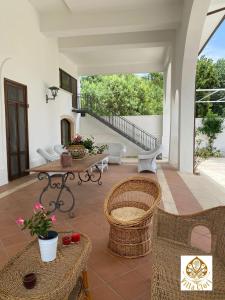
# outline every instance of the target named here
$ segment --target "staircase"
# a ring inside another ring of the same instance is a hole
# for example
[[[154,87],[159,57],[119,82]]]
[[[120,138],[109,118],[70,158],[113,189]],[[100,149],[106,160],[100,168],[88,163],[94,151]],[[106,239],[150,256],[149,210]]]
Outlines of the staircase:
[[[125,118],[120,116],[102,116],[100,115],[96,112],[97,110],[93,108],[93,101],[88,101],[87,100],[82,102],[78,101],[78,103],[83,103],[82,108],[78,109],[74,109],[73,111],[79,113],[84,116],[86,112],[87,113],[102,123],[115,131],[130,141],[144,150],[147,151],[154,149],[158,144],[158,142],[157,138],[140,128]]]

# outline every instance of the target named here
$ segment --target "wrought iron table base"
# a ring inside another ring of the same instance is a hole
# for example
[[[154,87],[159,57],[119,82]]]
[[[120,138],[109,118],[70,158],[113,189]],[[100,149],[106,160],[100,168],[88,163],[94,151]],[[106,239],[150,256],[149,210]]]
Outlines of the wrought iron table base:
[[[99,184],[97,185],[102,185],[102,183],[101,179],[102,173],[99,167],[97,166],[99,165],[94,165],[94,168],[95,166],[97,172],[92,172],[92,168],[85,171],[83,177],[80,172],[79,174],[78,172],[78,177],[79,179],[78,184],[80,185],[83,183],[81,182],[86,182],[90,181],[92,182],[96,182]]]
[[[50,174],[46,172],[40,172],[38,175],[38,179],[41,180],[46,179],[48,180],[47,184],[43,189],[40,195],[39,199],[40,203],[44,206],[43,201],[43,197],[46,192],[50,189],[56,190],[60,190],[56,198],[56,200],[52,200],[49,202],[50,212],[54,212],[56,210],[66,213],[68,212],[70,217],[74,217],[74,213],[73,211],[75,204],[75,198],[72,192],[66,183],[67,183],[68,178],[70,180],[74,180],[75,178],[75,174],[71,172],[63,173],[58,173]],[[69,194],[72,201],[68,209],[64,207],[65,203],[65,202],[62,198],[62,192],[65,190]],[[52,181],[55,179],[60,179],[60,182],[56,182]]]

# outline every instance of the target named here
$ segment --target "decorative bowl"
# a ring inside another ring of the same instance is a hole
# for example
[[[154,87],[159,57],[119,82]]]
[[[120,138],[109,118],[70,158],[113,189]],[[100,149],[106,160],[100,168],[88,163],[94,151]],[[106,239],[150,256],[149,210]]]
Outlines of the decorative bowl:
[[[73,159],[79,159],[85,157],[86,153],[86,150],[84,146],[82,145],[71,145],[67,147],[67,148],[71,155]]]

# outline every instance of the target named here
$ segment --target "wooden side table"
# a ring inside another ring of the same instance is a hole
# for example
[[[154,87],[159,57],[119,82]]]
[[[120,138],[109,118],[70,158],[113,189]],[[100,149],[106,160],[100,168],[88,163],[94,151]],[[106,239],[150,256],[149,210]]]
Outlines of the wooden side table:
[[[0,272],[0,299],[3,300],[65,300],[91,300],[90,293],[88,287],[87,272],[86,268],[87,262],[91,249],[91,243],[88,237],[84,235],[81,235],[81,239],[79,243],[66,246],[59,245],[57,253],[57,257],[55,261],[48,263],[41,262],[38,243],[36,240],[28,244],[26,248],[20,252],[7,263]],[[37,283],[33,289],[26,289],[23,285],[23,276],[29,273],[35,273],[37,278]]]

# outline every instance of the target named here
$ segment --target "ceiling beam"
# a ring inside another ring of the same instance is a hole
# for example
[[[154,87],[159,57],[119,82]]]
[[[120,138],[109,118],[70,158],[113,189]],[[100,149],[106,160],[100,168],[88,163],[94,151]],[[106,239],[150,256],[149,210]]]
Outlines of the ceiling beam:
[[[90,35],[119,33],[128,32],[147,31],[151,30],[172,29],[176,29],[180,21],[181,10],[181,6],[165,4],[163,5],[157,5],[153,7],[155,8],[150,10],[120,11],[114,12],[82,13],[77,14],[67,13],[49,13],[40,15],[40,27],[42,32],[50,36],[57,37],[64,37],[75,36]]]
[[[60,51],[66,52],[87,51],[94,50],[98,48],[114,47],[116,48],[127,47],[131,48],[136,47],[156,47],[169,45],[174,42],[175,36],[175,30],[159,30],[155,31],[146,31],[129,33],[125,33],[102,35],[98,35],[75,37],[59,38],[58,43]]]
[[[131,63],[127,64],[101,65],[89,65],[81,66],[83,65],[78,66],[78,75],[81,76],[93,75],[108,74],[114,74],[131,73],[135,73],[156,72],[163,72],[164,68],[163,64],[159,63],[158,64],[154,63],[150,63],[146,62],[147,63]]]
[[[221,7],[221,8],[211,11],[207,13],[207,16],[218,13],[222,11],[225,11],[225,7]]]

